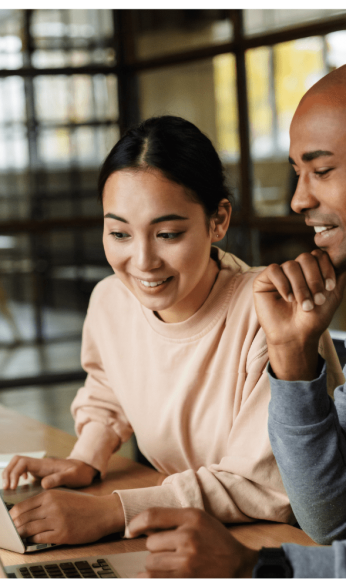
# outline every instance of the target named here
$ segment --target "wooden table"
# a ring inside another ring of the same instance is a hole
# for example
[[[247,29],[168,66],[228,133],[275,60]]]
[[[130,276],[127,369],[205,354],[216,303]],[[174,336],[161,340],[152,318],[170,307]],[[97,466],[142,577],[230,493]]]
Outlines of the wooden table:
[[[70,452],[76,439],[72,435],[19,414],[6,408],[0,406],[0,453],[27,452],[45,450],[48,456],[66,457]],[[40,562],[66,558],[72,558],[96,555],[104,556],[108,554],[135,551],[141,551],[145,549],[145,537],[130,540],[118,538],[112,539],[106,542],[80,546],[61,546],[55,549],[23,555],[0,549],[0,555],[4,565],[10,565],[31,562]],[[106,479],[102,482],[97,482],[90,487],[80,490],[97,495],[108,494],[116,489],[137,488],[152,486],[159,484],[161,476],[158,472],[115,454],[111,458]],[[263,547],[278,547],[284,542],[292,542],[304,545],[316,545],[304,532],[289,525],[269,522],[261,522],[252,524],[235,525],[231,526],[230,531],[240,542],[255,549]]]

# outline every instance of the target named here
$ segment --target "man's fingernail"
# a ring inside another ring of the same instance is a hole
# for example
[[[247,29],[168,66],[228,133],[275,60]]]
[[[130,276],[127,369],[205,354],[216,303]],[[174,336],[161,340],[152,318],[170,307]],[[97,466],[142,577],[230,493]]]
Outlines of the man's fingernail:
[[[294,297],[292,293],[291,292],[288,296],[288,300],[289,302],[293,302],[294,301]]]
[[[336,284],[334,280],[329,278],[327,278],[325,283],[325,287],[327,291],[332,291],[335,287]]]
[[[311,300],[304,300],[304,302],[302,304],[302,309],[305,311],[311,311],[314,307],[314,306]]]
[[[321,293],[318,293],[314,295],[314,301],[316,305],[321,305],[326,301],[326,297]]]

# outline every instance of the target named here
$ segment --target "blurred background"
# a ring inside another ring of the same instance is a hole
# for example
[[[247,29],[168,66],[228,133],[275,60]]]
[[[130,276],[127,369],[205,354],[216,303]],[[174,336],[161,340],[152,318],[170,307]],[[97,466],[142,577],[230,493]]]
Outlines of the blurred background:
[[[85,376],[79,363],[82,325],[92,289],[98,281],[111,273],[102,250],[102,212],[96,196],[97,171],[109,150],[128,126],[152,115],[173,114],[188,118],[210,137],[222,158],[235,202],[232,221],[227,240],[219,243],[252,265],[280,263],[314,247],[312,231],[305,226],[304,219],[290,213],[290,200],[295,190],[295,176],[288,163],[289,125],[300,98],[317,80],[346,61],[346,10],[327,9],[161,10],[4,9],[0,11],[0,403],[73,433],[73,422],[68,410],[73,397]],[[346,307],[341,307],[331,326],[342,361]]]

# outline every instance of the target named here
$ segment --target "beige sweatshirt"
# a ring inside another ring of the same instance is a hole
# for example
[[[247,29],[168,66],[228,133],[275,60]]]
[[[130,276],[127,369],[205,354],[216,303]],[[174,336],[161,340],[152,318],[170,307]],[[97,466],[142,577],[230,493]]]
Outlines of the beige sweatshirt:
[[[126,526],[134,515],[151,506],[195,507],[204,509],[223,522],[248,522],[258,518],[291,523],[293,517],[270,445],[267,428],[270,388],[266,372],[267,352],[265,336],[259,325],[253,304],[252,283],[260,269],[251,269],[232,255],[218,251],[221,269],[213,288],[204,304],[192,317],[181,323],[164,323],[142,305],[114,274],[98,284],[92,294],[83,332],[82,363],[88,374],[84,387],[80,389],[72,405],[78,439],[70,456],[92,465],[105,476],[109,456],[135,432],[140,450],[157,470],[169,476],[161,486],[117,491],[124,507]],[[336,388],[344,379],[330,336],[326,333],[321,340],[321,352],[327,360],[330,388]]]

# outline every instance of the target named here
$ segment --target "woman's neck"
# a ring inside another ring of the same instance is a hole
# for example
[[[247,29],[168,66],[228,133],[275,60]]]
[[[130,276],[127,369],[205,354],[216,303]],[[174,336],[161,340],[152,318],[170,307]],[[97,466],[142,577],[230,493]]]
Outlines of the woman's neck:
[[[165,310],[155,313],[158,318],[167,323],[177,323],[185,321],[197,312],[207,299],[216,281],[219,271],[219,267],[216,261],[210,257],[207,269],[204,274],[203,278],[188,296],[179,303]]]

